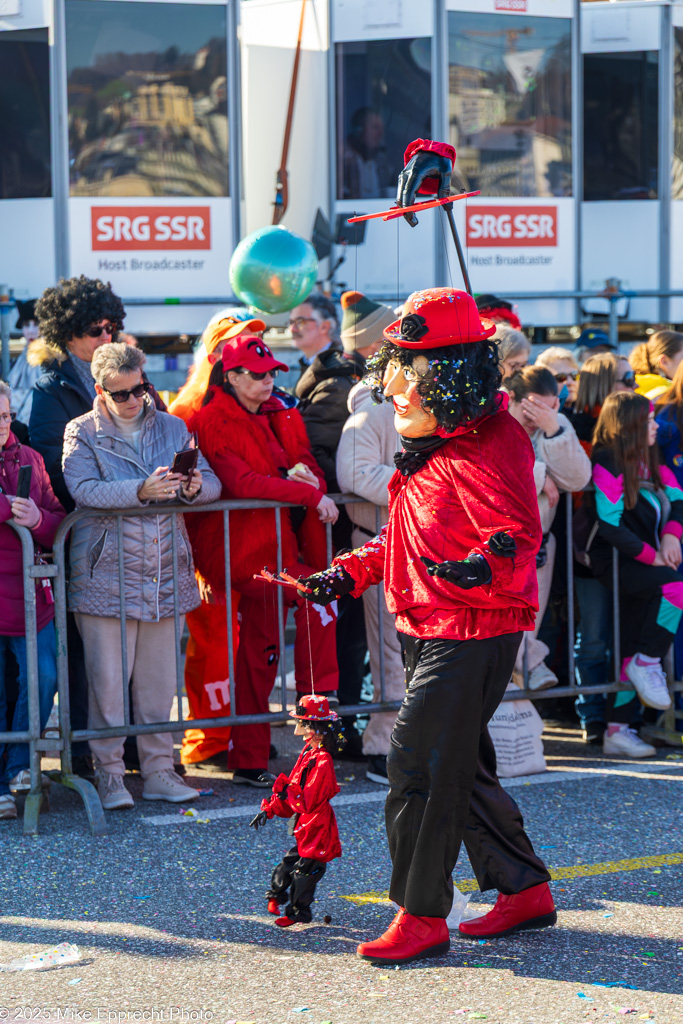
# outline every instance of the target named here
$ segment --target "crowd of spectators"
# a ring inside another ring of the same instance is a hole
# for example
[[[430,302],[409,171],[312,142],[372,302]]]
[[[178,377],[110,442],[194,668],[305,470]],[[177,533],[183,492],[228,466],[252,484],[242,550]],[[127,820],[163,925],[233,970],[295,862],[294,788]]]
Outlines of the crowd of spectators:
[[[387,487],[400,446],[390,403],[377,404],[361,379],[396,311],[355,291],[343,294],[340,313],[331,299],[315,292],[290,312],[291,337],[300,354],[300,376],[280,387],[279,375],[290,372],[263,340],[266,324],[240,308],[222,310],[206,326],[193,370],[168,411],[145,374],[145,357],[133,336],[122,333],[126,311],[108,284],[83,277],[61,281],[19,314],[30,328],[21,368],[39,368],[20,398],[29,422],[17,418],[11,387],[0,381],[0,731],[24,732],[29,725],[21,543],[10,523],[28,527],[39,558],[49,556],[58,525],[72,509],[92,509],[70,532],[67,634],[71,728],[115,728],[128,721],[141,725],[169,721],[177,676],[177,627],[188,633],[183,667],[190,719],[265,713],[283,655],[276,589],[257,577],[263,567],[282,565],[294,576],[308,576],[327,565],[326,523],[331,525],[333,551],[360,546],[387,521]],[[622,632],[620,678],[632,687],[607,694],[579,694],[575,707],[585,743],[602,743],[604,752],[638,758],[655,752],[637,733],[646,712],[671,707],[663,664],[673,643],[678,671],[683,663],[681,540],[683,533],[683,333],[657,330],[625,359],[600,329],[585,329],[574,348],[549,346],[530,364],[532,347],[511,304],[488,294],[477,299],[482,314],[494,321],[502,382],[510,413],[523,427],[534,450],[536,487],[544,540],[537,558],[539,609],[534,629],[524,636],[512,682],[535,691],[558,685],[570,641],[574,643],[576,682],[583,687],[603,686],[613,679],[612,552],[618,551]],[[384,786],[393,712],[373,713],[365,729],[343,709],[359,703],[369,668],[375,702],[385,699],[400,700],[405,686],[400,646],[383,594],[372,587],[360,601],[345,596],[334,609],[308,604],[292,588],[281,593],[295,630],[293,684],[299,696],[315,690],[341,709],[348,757],[365,759],[368,779]],[[144,799],[189,803],[198,793],[183,778],[186,768],[231,770],[233,784],[271,786],[264,774],[275,753],[268,724],[256,722],[233,728],[187,729],[176,765],[171,732],[143,733],[134,740],[107,736],[72,746],[73,771],[94,780],[105,810],[132,806],[124,775],[131,766],[142,772]],[[52,588],[37,585],[40,726],[45,729],[56,693],[56,647]],[[16,818],[16,794],[30,788],[28,746],[17,742],[0,749],[0,818]],[[265,506],[231,511],[226,539],[223,511],[163,512],[165,503],[199,506],[220,499],[288,502],[284,511]],[[573,546],[576,638],[561,628],[568,595],[565,550]],[[328,495],[352,492],[364,501],[339,507]],[[21,467],[30,467],[29,488],[17,497]],[[227,596],[231,599],[233,651],[228,652]],[[234,661],[235,708],[230,709],[229,661]],[[225,545],[230,550],[230,588],[225,575]],[[125,639],[128,679],[123,679],[122,635]],[[123,632],[120,619],[122,597],[127,611]],[[570,544],[566,499],[571,494]],[[116,509],[140,510],[117,519]]]

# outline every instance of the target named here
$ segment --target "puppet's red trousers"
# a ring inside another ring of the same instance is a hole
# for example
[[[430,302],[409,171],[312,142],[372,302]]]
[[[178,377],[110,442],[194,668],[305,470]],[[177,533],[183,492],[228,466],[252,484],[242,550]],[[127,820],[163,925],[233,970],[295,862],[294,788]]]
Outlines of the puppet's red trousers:
[[[230,715],[229,681],[229,668],[226,609],[224,604],[202,602],[198,608],[187,613],[186,620],[190,635],[187,644],[185,666],[185,685],[190,711],[189,718],[198,719]],[[181,752],[182,764],[190,764],[210,758],[228,750],[231,732],[230,727],[211,729],[190,728],[185,732]],[[232,605],[234,647],[237,648],[239,595],[233,592]]]
[[[268,713],[269,699],[275,682],[280,657],[277,612],[277,586],[257,580],[252,580],[235,586],[240,595],[239,615],[240,637],[236,661],[235,680],[236,714]],[[288,608],[293,608],[296,631],[294,651],[294,667],[297,693],[330,693],[338,690],[338,670],[336,656],[336,602],[326,607],[315,605],[298,596],[294,589],[282,587],[282,593],[285,615]],[[270,744],[270,726],[266,724],[235,726],[232,732],[229,762],[230,769],[267,769]],[[316,570],[298,563],[290,572],[295,576],[311,576]]]

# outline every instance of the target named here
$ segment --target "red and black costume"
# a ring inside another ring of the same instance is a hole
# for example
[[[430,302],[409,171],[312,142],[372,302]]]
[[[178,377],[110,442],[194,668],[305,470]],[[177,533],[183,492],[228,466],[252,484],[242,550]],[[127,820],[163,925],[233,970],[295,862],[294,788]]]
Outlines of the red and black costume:
[[[377,942],[360,944],[359,954],[368,958],[401,961],[446,951],[449,941],[445,921],[453,902],[452,874],[463,841],[481,889],[498,888],[501,900],[530,889],[545,895],[549,876],[526,835],[518,806],[498,782],[494,749],[486,727],[509,683],[523,631],[533,627],[537,605],[536,556],[541,538],[533,470],[534,455],[527,435],[507,411],[507,399],[496,390],[500,379],[489,326],[481,324],[471,295],[451,289],[430,289],[409,297],[401,321],[384,332],[391,346],[379,353],[374,382],[391,362],[410,366],[415,355],[425,354],[431,369],[416,387],[424,409],[436,415],[437,430],[427,437],[403,438],[405,453],[396,457],[398,469],[389,485],[389,522],[380,535],[360,548],[336,558],[331,569],[306,581],[316,601],[325,589],[357,595],[384,580],[388,609],[395,613],[404,653],[407,692],[395,724],[386,765],[390,787],[384,814],[393,866],[389,895],[402,909],[386,934]],[[554,923],[554,909],[550,903],[531,915],[539,925]]]
[[[329,862],[341,856],[341,845],[335,815],[329,802],[340,790],[336,780],[332,756],[326,749],[306,743],[290,775],[280,774],[273,785],[273,796],[261,802],[261,811],[269,821],[274,816],[295,819],[293,834],[295,843],[274,870],[267,896],[270,910],[276,913],[276,907],[286,903],[285,918],[275,923],[309,922],[312,917],[310,909],[317,885],[324,875]],[[312,695],[303,697],[292,717],[306,721],[314,728],[316,723],[336,721],[339,716],[330,711],[326,697]]]

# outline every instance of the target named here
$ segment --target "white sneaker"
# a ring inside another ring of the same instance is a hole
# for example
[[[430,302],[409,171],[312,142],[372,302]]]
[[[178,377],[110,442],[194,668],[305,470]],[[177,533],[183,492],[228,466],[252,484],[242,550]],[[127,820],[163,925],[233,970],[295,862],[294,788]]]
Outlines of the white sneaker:
[[[654,756],[657,752],[655,747],[643,741],[635,731],[625,726],[620,730],[609,735],[605,732],[603,740],[603,753],[608,754],[615,754],[633,758],[642,758]]]
[[[155,771],[149,776],[145,778],[142,796],[144,800],[161,800],[174,803],[189,802],[198,798],[199,794],[197,790],[190,787],[171,769]]]
[[[17,818],[17,809],[15,799],[9,794],[2,794],[0,797],[0,820]]]
[[[104,810],[129,808],[134,806],[134,801],[132,796],[125,786],[122,775],[107,772],[98,766],[95,770],[95,777],[96,787]]]
[[[558,679],[555,673],[543,662],[542,662],[529,673],[527,688],[531,690],[539,690],[549,688],[558,684]]]
[[[26,769],[21,771],[12,779],[8,783],[10,790],[16,792],[26,792],[30,791],[31,785],[30,769]],[[49,788],[51,784],[50,778],[46,775],[41,773],[41,785],[43,789]]]
[[[643,704],[658,710],[668,710],[671,706],[672,702],[667,685],[666,677],[659,660],[648,664],[638,664],[637,660],[639,655],[635,654],[626,667],[626,675],[633,684]]]

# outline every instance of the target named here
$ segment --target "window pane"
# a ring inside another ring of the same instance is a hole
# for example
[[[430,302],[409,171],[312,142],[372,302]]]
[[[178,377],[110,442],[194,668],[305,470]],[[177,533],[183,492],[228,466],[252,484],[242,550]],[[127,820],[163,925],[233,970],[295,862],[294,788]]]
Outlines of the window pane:
[[[337,96],[337,198],[363,199],[395,196],[397,176],[403,165],[403,154],[408,143],[418,137],[431,138],[431,40],[424,38],[343,43],[336,46]]]
[[[584,199],[590,201],[628,199],[655,199],[658,194],[658,53],[653,51],[588,54],[584,55]]]
[[[458,152],[453,183],[458,187],[481,191],[485,196],[531,197],[568,196],[572,194],[571,99],[571,23],[569,19],[455,12],[449,12],[449,114],[450,140]]]
[[[674,28],[674,127],[672,199],[683,199],[683,28]]]
[[[0,199],[49,197],[52,193],[51,176],[49,90],[49,54],[47,30],[36,30],[31,32],[17,31],[0,34],[0,122],[1,128],[0,149]]]
[[[226,30],[226,7],[216,5],[118,2],[107,0],[66,0],[71,192],[72,196],[223,196],[228,194],[228,148]]]

